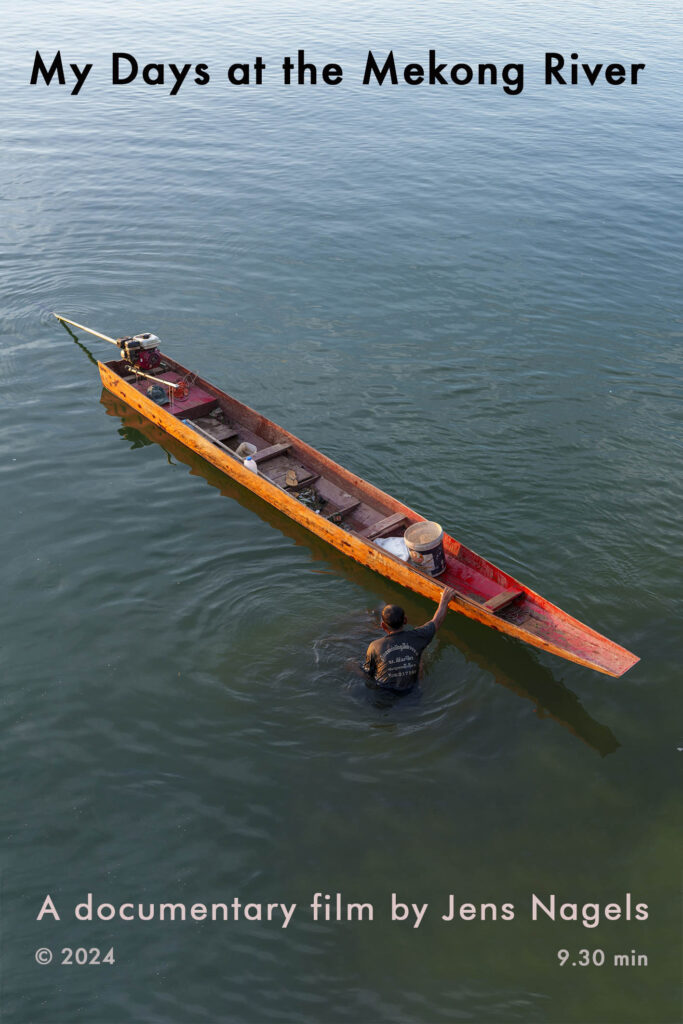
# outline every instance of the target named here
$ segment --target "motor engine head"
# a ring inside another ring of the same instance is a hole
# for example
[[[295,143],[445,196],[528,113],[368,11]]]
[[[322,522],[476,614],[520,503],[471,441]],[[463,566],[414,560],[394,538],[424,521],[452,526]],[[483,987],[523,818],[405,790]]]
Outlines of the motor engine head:
[[[144,371],[153,369],[159,365],[161,359],[158,347],[160,340],[156,335],[149,333],[143,333],[132,337],[128,336],[117,339],[120,347],[121,358]]]

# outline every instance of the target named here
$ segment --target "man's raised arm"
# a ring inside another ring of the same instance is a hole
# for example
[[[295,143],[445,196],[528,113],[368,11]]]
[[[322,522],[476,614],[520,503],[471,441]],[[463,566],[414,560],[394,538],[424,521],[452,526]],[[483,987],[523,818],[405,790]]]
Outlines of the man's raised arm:
[[[448,604],[455,594],[455,590],[447,586],[443,591],[436,611],[433,617],[430,621],[434,624],[435,630],[439,628],[446,616],[448,608]]]

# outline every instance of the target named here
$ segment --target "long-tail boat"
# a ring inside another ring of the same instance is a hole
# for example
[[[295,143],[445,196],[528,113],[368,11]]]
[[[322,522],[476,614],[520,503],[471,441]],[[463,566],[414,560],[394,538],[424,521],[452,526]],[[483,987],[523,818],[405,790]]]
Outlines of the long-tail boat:
[[[350,472],[281,427],[159,351],[154,334],[115,339],[56,314],[57,319],[120,347],[120,358],[98,363],[103,387],[224,472],[343,553],[397,583],[436,601],[445,586],[455,589],[449,608],[538,648],[612,676],[621,676],[640,660],[635,655],[574,618],[450,536],[444,533],[445,570],[438,578],[390,553],[377,543],[381,538],[402,537],[409,525],[426,520],[422,515]]]

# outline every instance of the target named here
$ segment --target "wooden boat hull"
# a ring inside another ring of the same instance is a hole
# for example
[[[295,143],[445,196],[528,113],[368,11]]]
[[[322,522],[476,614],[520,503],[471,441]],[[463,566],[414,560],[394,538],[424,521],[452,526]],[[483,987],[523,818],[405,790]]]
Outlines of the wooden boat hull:
[[[387,553],[373,541],[373,532],[401,534],[408,524],[425,520],[420,514],[350,472],[265,417],[225,393],[168,357],[163,355],[167,381],[192,380],[189,396],[168,406],[160,406],[145,394],[148,382],[135,379],[123,361],[97,362],[104,387],[213,465],[348,556],[410,590],[437,602],[444,585],[456,589],[450,608],[499,631],[574,662],[619,677],[639,660],[636,656],[575,619],[448,535],[443,538],[448,569],[437,579]],[[280,466],[280,483],[248,470],[227,446],[206,433],[199,424],[207,421],[201,414],[218,407],[236,430],[231,440],[254,441],[258,457]],[[330,507],[340,506],[337,523],[306,505],[284,483],[287,465],[305,485],[306,473],[329,498]],[[342,519],[348,514],[354,527]]]

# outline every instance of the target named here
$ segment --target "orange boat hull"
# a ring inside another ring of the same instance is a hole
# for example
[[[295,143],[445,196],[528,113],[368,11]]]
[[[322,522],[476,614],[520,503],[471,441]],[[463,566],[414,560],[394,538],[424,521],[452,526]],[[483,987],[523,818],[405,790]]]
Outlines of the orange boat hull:
[[[184,421],[182,401],[171,408],[159,405],[145,395],[145,384],[123,379],[125,367],[118,361],[97,364],[106,389],[238,482],[348,556],[397,583],[436,602],[444,586],[452,586],[457,591],[450,608],[510,636],[574,662],[613,676],[620,676],[640,660],[634,654],[576,620],[450,536],[443,537],[448,570],[437,580],[382,550],[370,540],[310,509],[286,488],[248,470],[229,451]],[[194,374],[167,356],[162,357],[171,368],[167,379],[192,378],[195,395],[186,400],[188,404],[206,399],[217,400],[235,423],[243,426],[249,437],[262,439],[264,455],[284,447],[297,462],[339,490],[343,490],[387,518],[380,523],[400,518],[404,523],[422,521],[425,517],[348,471],[284,429]]]

